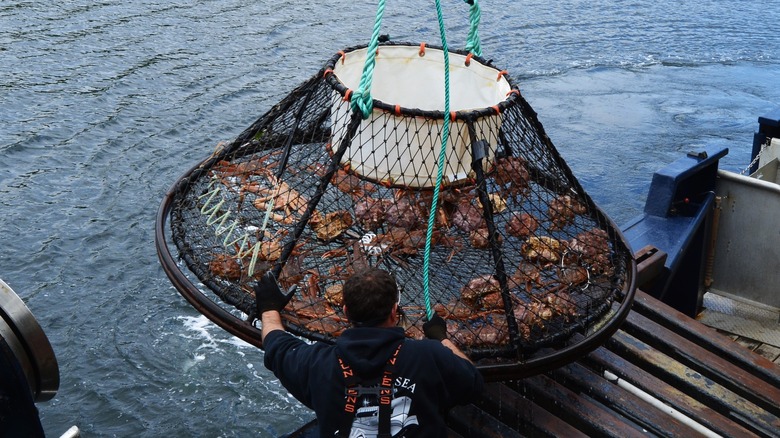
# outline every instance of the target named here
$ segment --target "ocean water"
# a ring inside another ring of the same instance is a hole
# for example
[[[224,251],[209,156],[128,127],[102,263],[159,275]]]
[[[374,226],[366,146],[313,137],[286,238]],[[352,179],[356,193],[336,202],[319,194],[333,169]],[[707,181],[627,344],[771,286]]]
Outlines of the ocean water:
[[[157,262],[153,232],[155,216],[163,195],[182,173],[212,152],[218,141],[232,139],[303,80],[312,76],[335,51],[369,41],[377,2],[211,0],[56,1],[0,1],[0,277],[22,297],[46,331],[59,360],[61,385],[55,398],[38,406],[47,435],[57,436],[76,424],[85,436],[148,436],[271,437],[291,432],[313,416],[291,398],[262,364],[262,352],[232,337],[199,315],[173,288]],[[780,108],[780,10],[770,2],[752,0],[556,1],[483,1],[480,32],[484,56],[509,71],[536,112],[551,139],[586,190],[618,225],[641,213],[651,173],[688,151],[710,143],[730,148],[721,165],[738,172],[747,166],[758,116]],[[439,43],[434,2],[388,1],[382,30],[394,40]],[[442,0],[449,47],[463,47],[468,29],[468,8],[462,1]]]

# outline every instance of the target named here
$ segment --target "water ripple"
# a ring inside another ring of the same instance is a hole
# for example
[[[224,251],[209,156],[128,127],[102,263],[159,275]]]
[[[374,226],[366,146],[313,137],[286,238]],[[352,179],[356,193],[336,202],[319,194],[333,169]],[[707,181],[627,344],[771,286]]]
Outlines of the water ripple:
[[[55,399],[39,406],[46,433],[57,436],[74,423],[88,436],[279,436],[311,417],[262,366],[262,353],[239,343],[203,318],[176,293],[159,266],[154,249],[153,222],[162,195],[185,170],[208,155],[218,142],[233,138],[302,81],[309,78],[339,49],[368,42],[375,15],[375,0],[302,2],[288,0],[124,1],[115,0],[55,2],[33,1],[0,2],[0,246],[0,274],[25,300],[45,328],[60,361],[62,385]],[[588,192],[620,224],[640,212],[651,173],[686,150],[705,143],[723,144],[732,150],[722,163],[735,167],[747,161],[756,117],[780,103],[780,36],[772,30],[780,20],[780,12],[757,0],[649,1],[598,2],[529,0],[521,2],[482,2],[481,38],[485,56],[512,73],[552,139]],[[411,0],[388,2],[382,30],[396,40],[439,44],[434,10]],[[468,30],[468,7],[462,1],[443,2],[450,47],[463,48]]]

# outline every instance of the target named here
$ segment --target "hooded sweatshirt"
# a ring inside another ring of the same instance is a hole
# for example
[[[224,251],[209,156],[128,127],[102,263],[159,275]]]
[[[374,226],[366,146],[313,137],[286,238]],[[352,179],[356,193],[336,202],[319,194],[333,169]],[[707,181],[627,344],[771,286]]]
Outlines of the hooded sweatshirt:
[[[265,354],[264,365],[274,373],[291,395],[315,412],[318,420],[320,437],[331,437],[337,432],[344,412],[346,384],[339,363],[339,357],[362,379],[361,385],[369,385],[378,381],[386,367],[388,360],[402,341],[392,377],[394,398],[392,402],[391,431],[394,437],[446,437],[447,429],[444,420],[447,411],[453,406],[472,402],[483,387],[483,378],[474,365],[456,355],[437,340],[406,340],[402,328],[355,327],[347,330],[331,345],[319,342],[308,344],[284,331],[278,330],[270,332],[264,340]],[[360,398],[352,429],[353,435],[361,431],[368,437],[375,436],[378,430],[376,400],[370,395]]]

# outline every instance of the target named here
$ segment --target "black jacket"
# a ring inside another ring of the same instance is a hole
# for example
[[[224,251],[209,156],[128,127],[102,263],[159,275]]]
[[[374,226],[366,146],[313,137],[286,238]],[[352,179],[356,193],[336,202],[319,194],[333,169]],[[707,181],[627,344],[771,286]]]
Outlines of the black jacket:
[[[265,353],[264,362],[293,396],[316,413],[321,437],[333,436],[339,428],[339,420],[344,413],[345,397],[345,381],[342,375],[338,359],[342,358],[366,384],[380,378],[388,360],[400,342],[404,342],[398,356],[393,379],[394,396],[391,429],[395,436],[446,437],[445,414],[453,405],[470,403],[483,387],[483,378],[474,365],[455,355],[438,341],[406,339],[402,328],[349,328],[338,338],[335,345],[320,343],[309,344],[281,330],[269,332],[264,341]],[[353,430],[359,428],[375,433],[376,409],[367,406],[358,410]]]

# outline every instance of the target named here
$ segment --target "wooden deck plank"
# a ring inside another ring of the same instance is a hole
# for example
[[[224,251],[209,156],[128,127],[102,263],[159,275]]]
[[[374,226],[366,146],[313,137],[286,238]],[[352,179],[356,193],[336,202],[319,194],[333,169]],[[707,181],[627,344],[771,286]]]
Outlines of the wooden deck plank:
[[[766,344],[763,344],[754,350],[754,352],[766,358],[771,361],[776,362],[777,359],[780,359],[780,348]]]
[[[620,331],[607,343],[609,349],[637,364],[648,374],[652,375],[672,384],[683,392],[696,398],[710,408],[718,412],[744,427],[766,436],[774,436],[764,432],[774,430],[780,430],[780,418],[698,373],[695,369],[690,368],[658,351],[643,342],[624,332]]]
[[[554,412],[561,419],[589,436],[612,437],[618,438],[647,437],[633,422],[626,422],[624,418],[612,410],[598,404],[587,397],[583,397],[560,383],[545,375],[539,375],[510,383],[510,386],[514,386],[520,391],[526,391],[534,402],[549,411]]]
[[[506,424],[527,436],[544,437],[587,437],[587,435],[567,423],[562,421],[558,416],[542,408],[508,385],[495,382],[486,384],[484,393],[478,405],[481,408],[489,411]]]
[[[519,432],[513,429],[500,421],[489,413],[472,404],[464,406],[456,406],[449,412],[447,424],[452,431],[458,434],[466,437],[483,438],[518,438],[522,436]]]
[[[638,289],[636,293],[632,312],[636,312],[673,331],[676,335],[681,336],[726,359],[738,366],[761,378],[774,387],[780,387],[780,373],[775,363],[744,348],[735,348],[736,344],[729,338],[706,326],[692,319],[686,315],[659,301]]]
[[[711,352],[663,327],[659,326],[640,314],[632,312],[621,329],[633,336],[705,377],[776,416],[780,416],[780,389],[766,384],[766,382],[716,354]],[[755,390],[762,387],[761,391]]]
[[[662,402],[673,407],[678,411],[717,433],[724,436],[754,437],[758,435],[735,423],[694,398],[689,396],[660,378],[648,373],[637,365],[628,360],[605,348],[599,348],[582,359],[593,367],[602,370],[608,370],[643,390]]]
[[[694,436],[698,433],[692,428],[671,417],[635,395],[604,378],[601,374],[590,369],[579,363],[575,363],[550,372],[557,381],[566,381],[568,386],[573,387],[582,394],[586,394],[597,401],[636,423],[645,429],[660,436],[676,436],[681,437]]]

